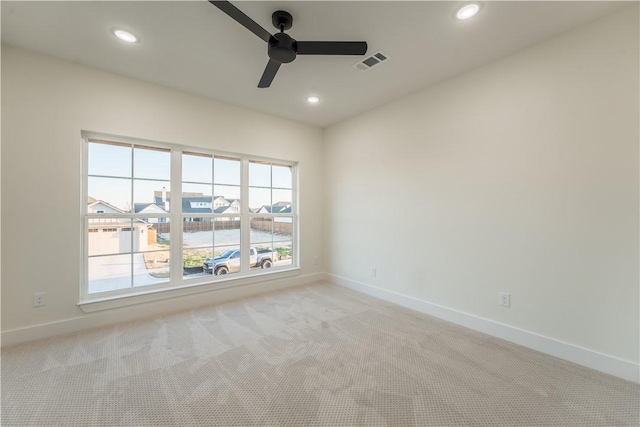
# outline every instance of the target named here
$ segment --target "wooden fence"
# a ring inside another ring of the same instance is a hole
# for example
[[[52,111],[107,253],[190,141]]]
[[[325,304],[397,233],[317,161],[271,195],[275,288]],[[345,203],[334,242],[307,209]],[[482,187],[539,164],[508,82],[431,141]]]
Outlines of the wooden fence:
[[[215,228],[217,230],[240,229],[240,220],[228,220],[226,221],[201,221],[183,222],[182,227],[185,232],[192,232],[211,231]],[[152,229],[156,229],[158,233],[168,233],[170,229],[170,223],[157,223],[152,225]]]
[[[273,225],[273,232],[276,234],[287,234],[291,235],[293,230],[293,225],[292,223],[273,221],[273,218],[252,218],[251,223],[251,228],[253,229],[271,232]]]
[[[183,222],[182,225],[184,232],[191,232],[212,231],[215,226],[215,230],[219,230],[240,229],[240,220],[219,220],[215,221],[203,221]],[[287,234],[291,235],[293,231],[293,223],[275,221],[271,218],[251,218],[251,229],[260,230],[270,232],[272,231],[276,234]],[[169,233],[170,227],[170,223],[153,223],[151,229],[158,233]]]

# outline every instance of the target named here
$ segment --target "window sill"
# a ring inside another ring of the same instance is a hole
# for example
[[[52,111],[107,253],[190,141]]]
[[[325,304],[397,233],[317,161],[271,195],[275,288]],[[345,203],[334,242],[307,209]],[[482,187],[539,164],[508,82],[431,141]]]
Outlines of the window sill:
[[[177,286],[168,286],[160,289],[142,290],[134,294],[130,293],[125,295],[115,295],[82,300],[77,304],[83,312],[90,313],[122,307],[189,295],[199,293],[239,286],[249,285],[267,281],[275,280],[300,275],[300,267],[291,268],[265,273],[259,275],[220,279],[213,282],[196,283]]]

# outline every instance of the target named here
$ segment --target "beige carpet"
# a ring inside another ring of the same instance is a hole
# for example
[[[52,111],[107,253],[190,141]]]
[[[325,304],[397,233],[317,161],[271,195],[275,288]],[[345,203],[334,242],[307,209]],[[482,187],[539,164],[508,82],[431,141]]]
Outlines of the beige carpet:
[[[283,426],[419,426],[436,425],[517,426],[597,426],[640,425],[640,386],[325,283],[283,291],[225,304],[7,348],[2,350],[2,426],[24,425],[177,426],[217,426],[260,425]]]

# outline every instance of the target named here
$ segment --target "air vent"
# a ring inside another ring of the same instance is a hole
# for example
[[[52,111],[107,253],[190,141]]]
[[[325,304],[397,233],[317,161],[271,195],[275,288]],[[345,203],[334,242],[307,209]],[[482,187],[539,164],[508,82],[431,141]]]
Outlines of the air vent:
[[[377,65],[389,59],[389,56],[385,53],[381,51],[378,51],[359,62],[354,65],[355,68],[362,71],[367,71]]]

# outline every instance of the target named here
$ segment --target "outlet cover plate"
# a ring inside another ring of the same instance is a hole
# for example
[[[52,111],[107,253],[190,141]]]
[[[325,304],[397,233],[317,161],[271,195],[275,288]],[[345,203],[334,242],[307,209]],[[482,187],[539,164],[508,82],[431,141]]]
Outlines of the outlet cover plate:
[[[38,292],[40,293],[34,293],[33,296],[33,306],[36,307],[41,307],[46,305],[45,297],[46,293],[42,292]]]
[[[510,307],[510,294],[505,292],[499,292],[499,304],[502,306],[506,307]]]

